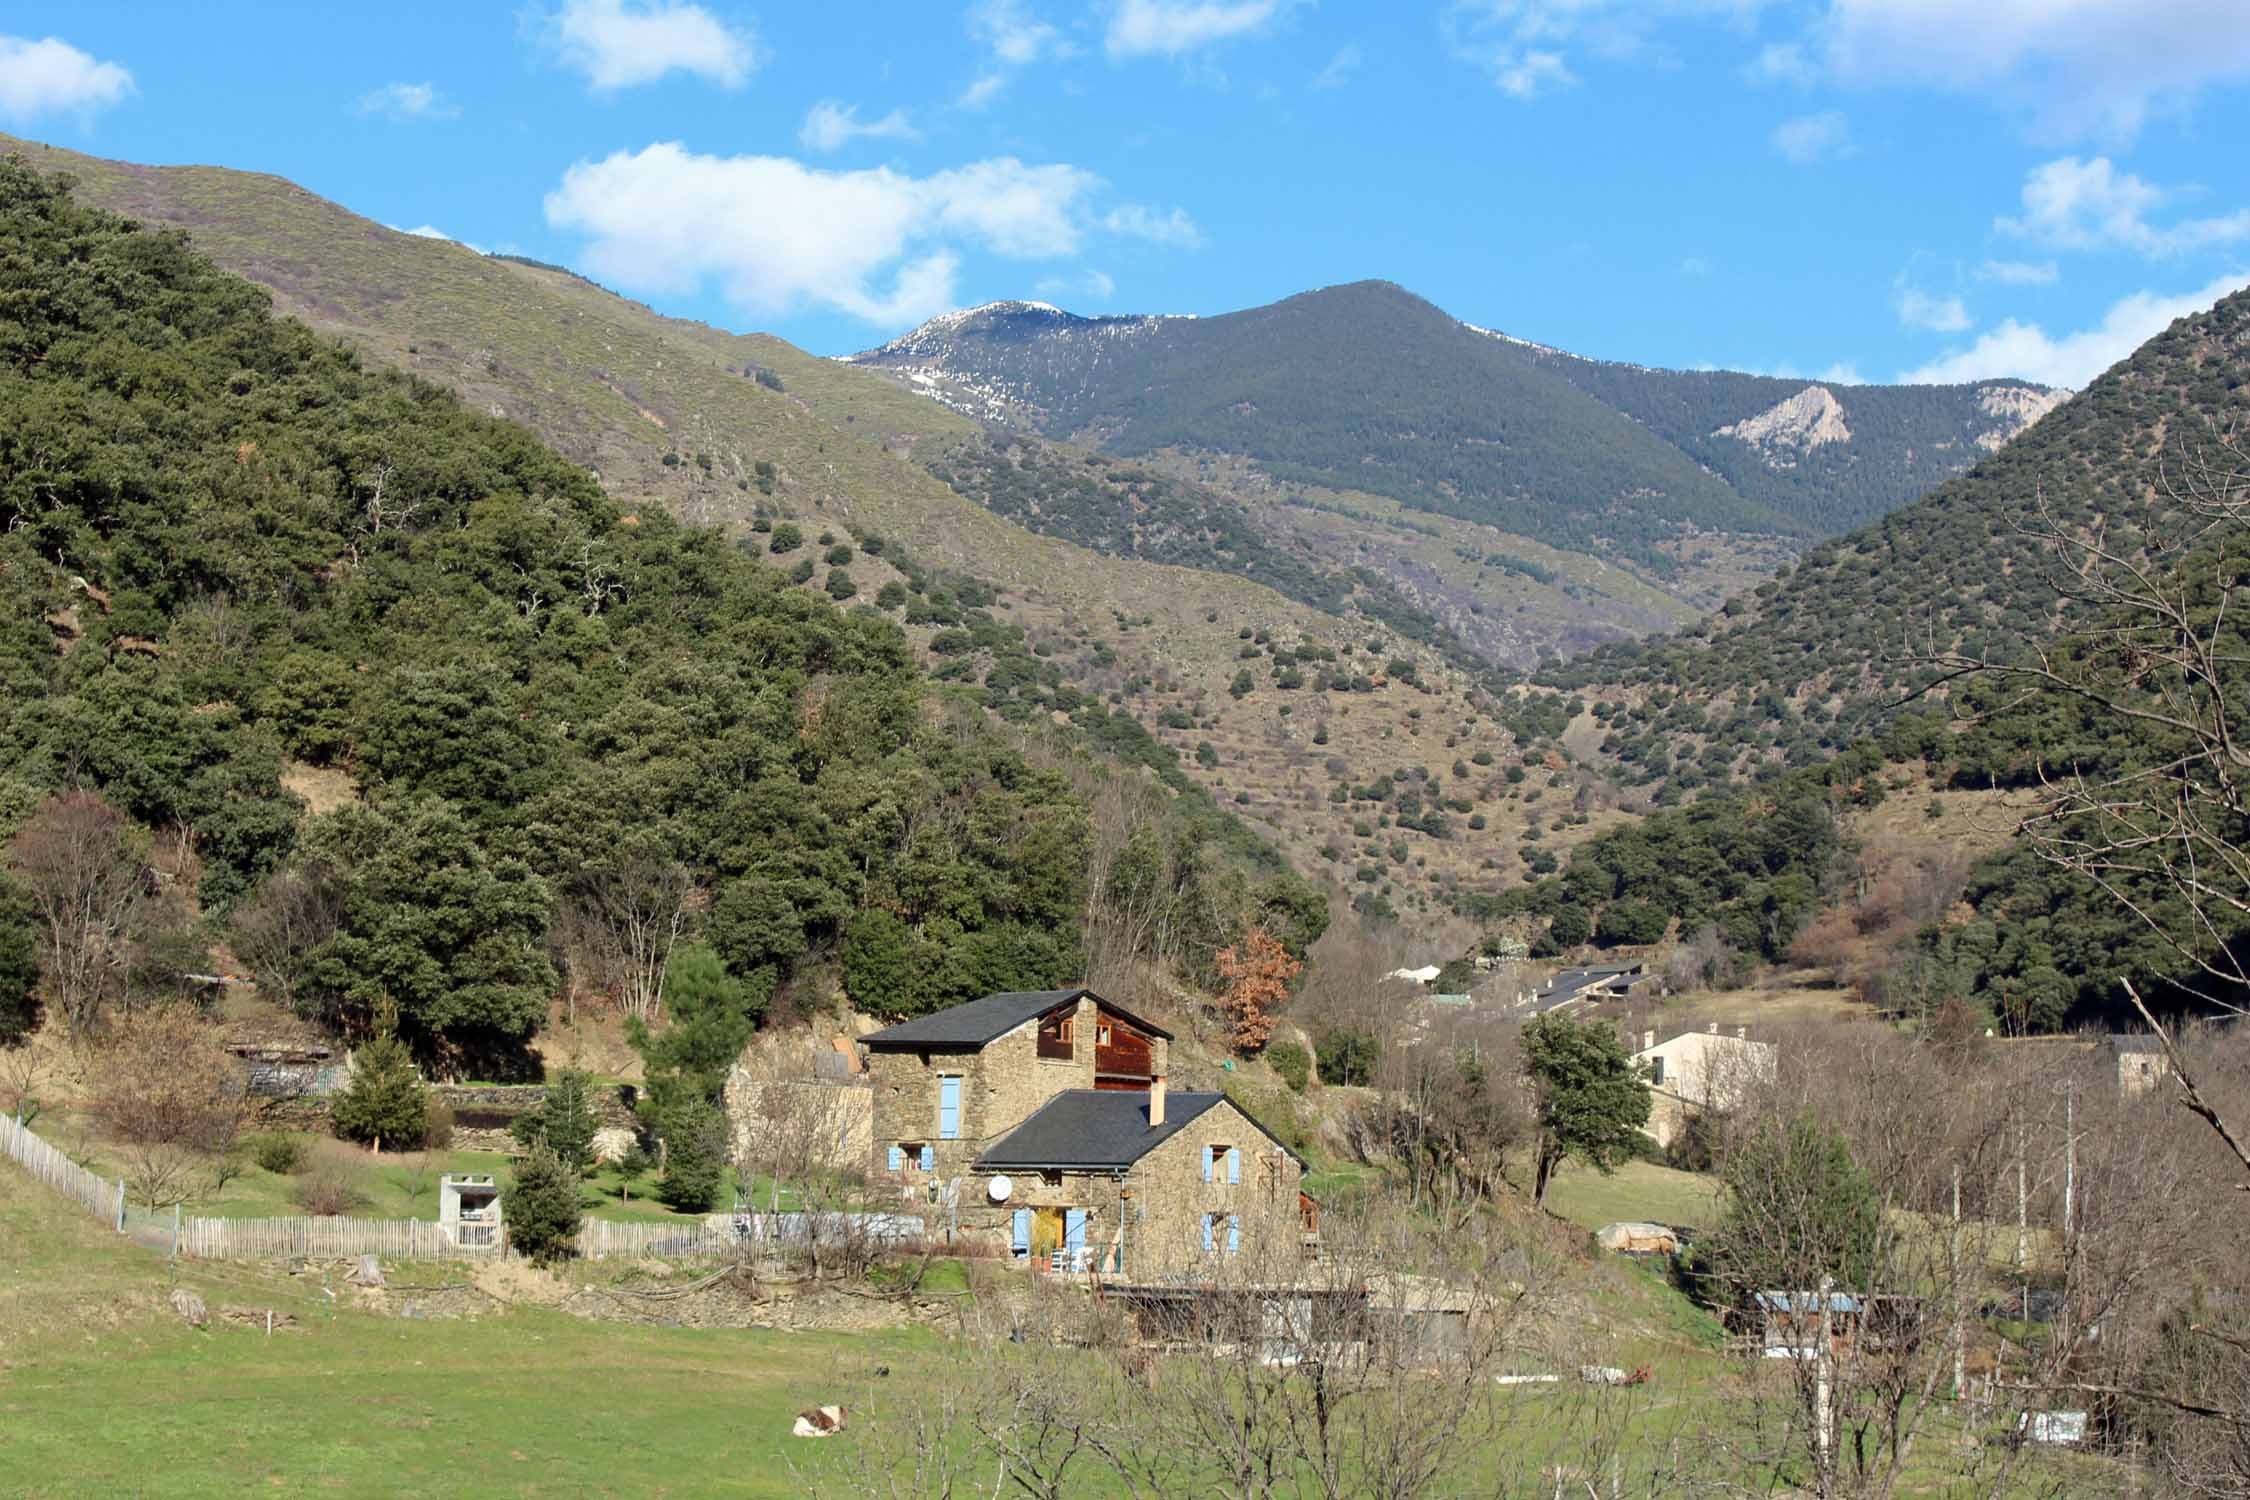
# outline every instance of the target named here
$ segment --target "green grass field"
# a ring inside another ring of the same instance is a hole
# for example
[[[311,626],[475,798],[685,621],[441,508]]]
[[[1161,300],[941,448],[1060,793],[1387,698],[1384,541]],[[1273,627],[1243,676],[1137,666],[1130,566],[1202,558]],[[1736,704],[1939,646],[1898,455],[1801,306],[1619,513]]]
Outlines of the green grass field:
[[[1646,1221],[1708,1228],[1716,1222],[1719,1211],[1716,1179],[1637,1160],[1622,1164],[1613,1175],[1604,1175],[1592,1168],[1572,1162],[1559,1169],[1549,1186],[1546,1206],[1556,1214],[1591,1231],[1617,1221]]]

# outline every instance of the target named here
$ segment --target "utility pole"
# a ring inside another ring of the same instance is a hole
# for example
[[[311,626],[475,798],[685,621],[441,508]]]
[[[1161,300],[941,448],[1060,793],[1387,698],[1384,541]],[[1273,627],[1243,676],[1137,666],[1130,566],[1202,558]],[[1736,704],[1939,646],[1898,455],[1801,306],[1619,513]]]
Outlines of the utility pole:
[[[1960,1264],[1961,1199],[1961,1167],[1957,1162],[1952,1169],[1952,1227],[1949,1239],[1949,1273],[1952,1283],[1953,1321],[1953,1362],[1952,1383],[1954,1400],[1959,1401],[1965,1392],[1965,1311],[1962,1302],[1962,1274]]]
[[[2028,1200],[2024,1129],[2019,1112],[2015,1121],[2016,1151],[2016,1192],[2018,1208],[2018,1231],[2015,1254],[2015,1266],[2020,1273],[2028,1268]]]
[[[1818,1485],[1818,1493],[1824,1496],[1832,1493],[1833,1418],[1831,1388],[1832,1330],[1830,1306],[1833,1278],[1824,1275],[1819,1284],[1818,1343],[1815,1352],[1815,1432]]]

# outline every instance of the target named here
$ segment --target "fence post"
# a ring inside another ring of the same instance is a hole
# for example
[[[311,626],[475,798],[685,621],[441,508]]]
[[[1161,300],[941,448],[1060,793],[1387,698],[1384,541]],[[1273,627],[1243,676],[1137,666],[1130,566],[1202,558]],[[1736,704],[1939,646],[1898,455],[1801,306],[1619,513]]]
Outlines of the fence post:
[[[175,1203],[174,1220],[170,1259],[177,1261],[180,1249],[182,1210],[180,1204]]]
[[[115,1230],[120,1234],[124,1233],[126,1222],[126,1183],[121,1175],[117,1185],[116,1214]]]

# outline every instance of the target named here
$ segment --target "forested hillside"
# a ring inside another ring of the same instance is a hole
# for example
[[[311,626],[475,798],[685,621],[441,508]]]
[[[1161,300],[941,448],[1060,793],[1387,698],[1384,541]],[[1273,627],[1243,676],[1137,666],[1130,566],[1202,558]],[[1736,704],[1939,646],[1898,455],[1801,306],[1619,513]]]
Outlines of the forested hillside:
[[[1360,490],[1569,548],[1625,557],[1659,578],[1679,570],[1679,544],[1700,532],[1809,538],[1835,533],[1900,504],[2016,432],[2028,415],[2019,383],[1909,390],[1841,386],[1841,419],[1818,432],[1752,440],[1720,430],[1755,420],[1806,388],[1803,382],[1647,370],[1580,359],[1473,328],[1391,283],[1357,282],[1214,318],[1079,318],[1039,304],[1005,303],[948,315],[859,358],[981,421],[1022,426],[1134,457],[1171,449],[1241,455],[1276,482]]]
[[[1974,470],[1872,526],[1816,548],[1784,576],[1760,585],[1693,630],[1669,637],[1611,645],[1541,674],[1541,683],[1592,698],[1608,732],[1602,748],[1637,779],[1662,780],[1693,757],[1697,780],[1726,776],[1776,758],[1805,760],[1855,741],[1940,674],[1923,659],[1945,651],[2005,659],[2057,634],[2065,612],[2045,531],[2102,539],[2110,550],[2129,558],[2185,519],[2165,480],[2208,449],[2222,449],[2250,406],[2250,294],[2237,293],[2203,314],[2181,320]]]
[[[626,509],[524,430],[268,313],[266,293],[216,269],[184,241],[89,209],[13,157],[0,163],[0,403],[0,830],[20,879],[4,893],[0,957],[19,949],[24,893],[50,903],[70,871],[132,870],[121,904],[81,936],[102,958],[76,979],[55,970],[44,987],[77,1025],[184,985],[216,939],[262,933],[260,983],[316,1019],[360,1031],[395,1007],[401,1033],[440,1066],[508,1072],[548,1009],[572,907],[625,896],[699,932],[725,964],[711,1019],[735,1040],[800,974],[825,970],[876,1012],[914,1013],[986,992],[1077,980],[1100,903],[1087,874],[1100,834],[1077,787],[1107,775],[1068,747],[1040,758],[929,683],[898,624],[869,609],[841,610],[759,560],[769,544]],[[1248,921],[1264,921],[1300,950],[1326,920],[1320,898],[1232,834],[1206,800],[1161,796],[1133,830],[1139,901],[1177,901],[1184,943],[1142,956],[1195,972]],[[290,787],[324,779],[353,793],[318,817]],[[961,611],[926,578],[914,607]],[[144,867],[162,867],[170,884],[137,896]]]

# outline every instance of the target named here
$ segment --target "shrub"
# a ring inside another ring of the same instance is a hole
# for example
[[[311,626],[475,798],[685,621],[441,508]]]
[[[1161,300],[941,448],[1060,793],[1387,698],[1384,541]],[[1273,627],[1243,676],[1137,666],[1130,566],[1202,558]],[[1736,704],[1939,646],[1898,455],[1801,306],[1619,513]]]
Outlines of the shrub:
[[[1340,1029],[1323,1036],[1318,1043],[1317,1063],[1320,1079],[1324,1084],[1365,1086],[1371,1082],[1380,1054],[1380,1043],[1373,1034],[1365,1031]]]
[[[292,1201],[310,1215],[323,1217],[347,1215],[364,1206],[367,1201],[359,1186],[357,1173],[342,1163],[330,1161],[317,1163],[301,1177],[292,1191]]]
[[[426,1150],[444,1150],[450,1147],[456,1123],[455,1113],[451,1106],[433,1093],[427,1103],[422,1144]]]
[[[509,1245],[539,1264],[548,1265],[571,1255],[582,1218],[579,1173],[543,1141],[533,1147],[517,1170],[503,1203]]]
[[[526,1148],[546,1147],[575,1172],[584,1173],[593,1163],[592,1143],[599,1126],[591,1108],[589,1075],[579,1071],[565,1069],[550,1085],[538,1106],[519,1114],[511,1125],[511,1135]]]
[[[307,1158],[307,1143],[301,1136],[283,1132],[273,1132],[254,1137],[250,1144],[251,1157],[258,1167],[268,1172],[283,1175],[293,1174],[303,1166]]]
[[[1292,1040],[1271,1044],[1265,1051],[1267,1061],[1293,1092],[1303,1093],[1310,1078],[1312,1060],[1310,1054],[1303,1045]]]
[[[783,522],[774,526],[769,543],[769,551],[776,555],[788,553],[802,546],[804,538],[801,528],[790,522]]]
[[[657,1196],[670,1207],[683,1212],[708,1212],[717,1200],[725,1163],[724,1121],[718,1111],[704,1099],[690,1097],[668,1111],[661,1130],[665,1148],[665,1171],[657,1186]]]
[[[844,567],[850,564],[854,556],[854,550],[849,544],[837,543],[829,547],[824,556],[824,561],[832,567]]]

